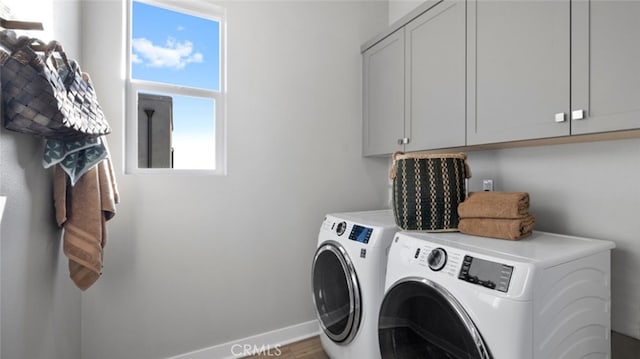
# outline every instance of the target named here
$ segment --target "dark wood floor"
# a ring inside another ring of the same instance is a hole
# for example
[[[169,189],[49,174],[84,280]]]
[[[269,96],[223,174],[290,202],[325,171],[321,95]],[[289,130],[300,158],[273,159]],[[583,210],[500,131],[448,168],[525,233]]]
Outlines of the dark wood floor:
[[[318,336],[287,345],[280,348],[281,353],[276,357],[280,359],[329,359],[329,358],[322,348],[319,337]],[[244,359],[273,358],[274,354],[272,351],[271,355],[265,354],[248,357]]]
[[[281,352],[277,358],[282,359],[330,359],[322,348],[319,337],[318,336],[287,345],[280,348]],[[640,341],[622,335],[612,331],[612,359],[634,359],[639,358],[640,348]],[[274,354],[272,351],[271,355],[261,355],[248,357],[243,359],[256,359],[273,358]]]

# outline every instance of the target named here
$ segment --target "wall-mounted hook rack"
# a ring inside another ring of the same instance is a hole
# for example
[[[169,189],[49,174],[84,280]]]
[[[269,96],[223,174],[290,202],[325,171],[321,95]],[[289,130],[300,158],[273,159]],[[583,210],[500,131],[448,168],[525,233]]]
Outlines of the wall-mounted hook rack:
[[[0,17],[0,27],[5,29],[16,30],[44,30],[42,22],[31,22],[12,20],[8,20]]]

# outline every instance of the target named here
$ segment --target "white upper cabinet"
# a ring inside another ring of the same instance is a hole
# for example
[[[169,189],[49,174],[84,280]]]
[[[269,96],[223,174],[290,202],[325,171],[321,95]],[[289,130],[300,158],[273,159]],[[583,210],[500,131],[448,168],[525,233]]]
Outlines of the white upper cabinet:
[[[363,155],[386,155],[399,150],[408,151],[465,146],[465,27],[466,1],[446,0],[440,2],[428,2],[426,10],[382,40],[367,48],[363,54],[363,110],[364,114],[363,133]]]
[[[408,140],[404,150],[409,151],[465,146],[465,90],[466,86],[465,73],[465,13],[466,7],[464,1],[444,1],[407,25],[405,29],[406,48],[405,52],[406,86],[405,95],[406,99],[405,134]]]
[[[574,118],[571,124],[571,134],[579,134],[634,129],[640,128],[640,1],[573,1],[572,6],[572,87],[571,112]]]
[[[478,0],[468,2],[467,45],[468,62],[467,125],[467,144],[471,145],[570,135],[570,125],[566,114],[569,108],[570,84],[570,1],[546,1],[514,0],[508,1]]]
[[[470,145],[627,130],[640,128],[640,24],[640,1],[609,0],[605,1],[534,1],[528,0],[510,1],[477,0],[469,1],[468,34],[468,51],[467,144]]]
[[[554,138],[560,141],[571,136],[640,129],[640,0],[557,0],[549,1],[527,0],[445,0],[426,3],[390,28],[390,35],[381,41],[372,40],[364,52],[364,155],[385,155],[397,150],[414,151]]]
[[[397,142],[404,137],[405,98],[404,69],[404,30],[400,29],[367,50],[363,55],[363,113],[364,117],[363,130],[363,155],[375,155],[388,154],[403,149],[403,144]]]

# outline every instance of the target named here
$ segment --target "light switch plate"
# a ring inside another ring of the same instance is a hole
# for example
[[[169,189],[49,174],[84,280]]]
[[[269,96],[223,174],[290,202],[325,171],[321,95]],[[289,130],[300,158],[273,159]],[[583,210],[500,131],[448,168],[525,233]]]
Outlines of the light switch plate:
[[[2,218],[6,203],[7,196],[0,196],[0,223],[2,220]]]

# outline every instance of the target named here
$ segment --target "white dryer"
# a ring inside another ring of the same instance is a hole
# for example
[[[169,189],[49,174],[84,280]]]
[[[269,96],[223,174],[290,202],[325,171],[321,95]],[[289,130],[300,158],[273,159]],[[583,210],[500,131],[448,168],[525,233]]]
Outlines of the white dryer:
[[[387,261],[387,252],[397,230],[391,210],[361,212],[330,214],[325,217],[320,230],[318,241],[318,247],[313,260],[312,276],[313,298],[321,330],[320,337],[322,345],[328,355],[333,359],[351,358],[356,359],[362,358],[371,359],[380,358],[378,342],[377,322],[380,305],[384,292],[385,269]]]
[[[464,235],[460,233],[411,233],[399,232],[390,247],[385,287],[386,293],[380,310],[379,327],[379,343],[382,358],[394,358],[541,359],[610,358],[610,250],[615,247],[612,242],[537,232],[521,241],[510,241]]]

